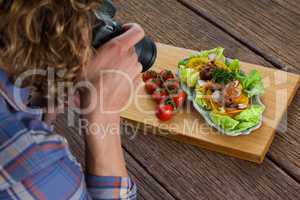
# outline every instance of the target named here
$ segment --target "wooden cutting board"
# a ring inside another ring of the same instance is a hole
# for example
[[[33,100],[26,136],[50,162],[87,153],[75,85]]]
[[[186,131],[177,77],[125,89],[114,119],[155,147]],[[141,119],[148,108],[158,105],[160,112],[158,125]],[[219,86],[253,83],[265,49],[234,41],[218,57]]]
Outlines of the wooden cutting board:
[[[260,129],[247,136],[232,137],[223,135],[208,126],[200,114],[195,111],[189,102],[182,110],[180,110],[170,122],[160,122],[155,116],[154,111],[156,107],[156,103],[152,100],[150,95],[146,94],[142,80],[140,83],[132,100],[127,108],[122,114],[122,118],[127,125],[134,126],[134,128],[143,130],[145,134],[147,133],[163,135],[175,140],[191,144],[207,149],[242,159],[259,163],[263,162],[265,156],[271,144],[279,124],[284,115],[287,108],[291,102],[299,86],[299,75],[265,67],[247,63],[242,63],[241,67],[246,73],[253,69],[257,69],[263,76],[266,90],[262,100],[266,107],[263,125]],[[178,62],[183,59],[196,52],[194,51],[162,44],[158,44],[158,57],[153,69],[157,71],[167,68],[176,71]]]

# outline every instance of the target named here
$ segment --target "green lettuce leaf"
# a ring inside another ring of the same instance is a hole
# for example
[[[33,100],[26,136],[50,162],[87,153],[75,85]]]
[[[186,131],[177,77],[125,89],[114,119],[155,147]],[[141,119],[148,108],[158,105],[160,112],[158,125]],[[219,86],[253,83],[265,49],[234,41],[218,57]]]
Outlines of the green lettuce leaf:
[[[238,59],[234,59],[234,61],[233,59],[229,65],[228,64],[229,69],[233,72],[240,72],[240,61]]]
[[[191,88],[195,87],[197,83],[197,82],[199,79],[199,72],[195,72],[195,70],[191,69],[187,69],[187,86]]]
[[[258,70],[252,70],[248,76],[246,75],[242,75],[239,77],[238,75],[238,79],[239,78],[241,82],[243,87],[247,89],[251,88],[251,86],[257,82],[259,82],[263,79],[262,78],[258,72],[256,71]]]
[[[204,94],[202,92],[198,91],[197,90],[195,98],[195,102],[200,106],[206,110],[211,110],[211,108],[207,101],[203,98],[204,96]]]
[[[179,68],[179,78],[182,82],[186,83],[187,77],[187,71],[185,66],[184,65],[180,65]]]
[[[213,122],[225,130],[228,131],[234,130],[238,125],[239,123],[240,122],[228,116],[224,115],[220,115],[213,112],[212,113],[211,111],[210,116]]]
[[[196,70],[189,68],[184,67],[186,66],[180,65],[179,68],[179,79],[184,83],[190,88],[191,88],[195,87],[199,78],[199,72],[196,71]]]
[[[179,67],[182,66],[186,66],[189,61],[189,59],[184,59],[180,61],[178,65]]]
[[[256,71],[258,70],[252,70],[249,75],[246,75],[241,73],[237,73],[236,76],[239,81],[240,81],[245,92],[247,93],[248,97],[251,97],[255,95],[259,95],[263,94],[264,90],[264,87],[261,75]]]
[[[223,62],[225,62],[224,49],[225,48],[219,47],[209,50],[200,51],[200,52],[194,55],[190,56],[190,58],[188,59],[185,59],[179,62],[179,65],[186,65],[189,59],[193,58],[198,57],[202,57],[207,58],[210,56],[208,55],[214,54],[216,56],[215,59],[215,60],[219,60]]]
[[[217,59],[219,58],[223,58],[224,56],[224,48],[220,47],[215,48],[210,50],[207,50],[199,52],[200,53],[195,56],[200,57],[207,57],[211,54],[215,54]]]
[[[242,132],[251,128],[257,125],[257,123],[251,122],[242,122],[240,123],[236,126],[235,131],[240,132]]]
[[[264,86],[262,82],[257,82],[252,86],[253,87],[249,89],[251,90],[245,90],[245,91],[248,95],[250,97],[257,95],[262,95],[264,92]]]
[[[261,116],[265,109],[265,107],[260,105],[253,105],[248,109],[247,109],[239,114],[240,115],[235,116],[235,118],[234,119],[240,122],[250,122],[254,124],[254,125],[260,122]]]

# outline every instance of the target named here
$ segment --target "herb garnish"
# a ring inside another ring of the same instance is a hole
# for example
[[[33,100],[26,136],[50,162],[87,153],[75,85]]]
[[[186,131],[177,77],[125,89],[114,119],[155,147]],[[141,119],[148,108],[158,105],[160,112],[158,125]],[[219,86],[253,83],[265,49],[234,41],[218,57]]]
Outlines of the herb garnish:
[[[221,68],[216,68],[218,69],[215,69],[212,75],[213,76],[213,80],[217,83],[224,84],[226,84],[234,80],[235,76],[235,73],[233,72],[231,72]]]

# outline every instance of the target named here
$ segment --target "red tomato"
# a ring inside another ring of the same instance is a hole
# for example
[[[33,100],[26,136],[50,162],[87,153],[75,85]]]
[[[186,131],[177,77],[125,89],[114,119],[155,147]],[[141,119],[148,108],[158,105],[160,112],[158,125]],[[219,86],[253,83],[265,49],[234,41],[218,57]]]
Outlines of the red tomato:
[[[167,98],[168,94],[166,90],[162,88],[158,88],[153,92],[152,96],[154,100],[158,103],[160,103],[163,99]]]
[[[152,70],[151,70],[144,72],[142,77],[144,82],[148,81],[149,79],[153,79],[158,77],[158,73]]]
[[[159,120],[163,121],[167,121],[171,119],[173,115],[174,109],[172,105],[170,105],[160,104],[157,109],[156,112],[156,116],[157,116]]]
[[[165,89],[169,92],[171,92],[175,90],[178,90],[180,88],[180,84],[178,80],[176,79],[169,79],[165,81],[163,85]]]
[[[174,79],[175,77],[172,71],[170,70],[165,70],[167,69],[163,70],[160,72],[160,75],[164,81],[168,80],[169,79]]]
[[[153,94],[154,91],[158,88],[160,88],[162,83],[161,82],[158,78],[154,78],[156,79],[151,79],[147,80],[145,85],[146,89],[149,94]]]
[[[185,92],[183,90],[179,89],[173,96],[173,98],[172,98],[174,102],[175,103],[177,108],[181,107],[183,105],[187,98],[187,96]]]
[[[163,99],[159,105],[156,111],[156,116],[162,121],[166,121],[170,120],[175,112],[176,106],[174,102],[170,97],[167,97]]]

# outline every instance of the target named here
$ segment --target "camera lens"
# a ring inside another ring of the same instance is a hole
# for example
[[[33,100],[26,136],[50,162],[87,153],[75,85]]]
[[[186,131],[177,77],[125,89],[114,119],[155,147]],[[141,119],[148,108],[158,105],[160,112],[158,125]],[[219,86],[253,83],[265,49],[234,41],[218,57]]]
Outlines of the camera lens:
[[[97,23],[93,28],[93,35],[92,46],[96,49],[97,49],[102,45],[108,41],[122,34],[123,33],[122,26],[120,23],[111,19],[111,20],[106,21],[106,23],[100,20]],[[139,43],[137,43],[135,47],[139,62],[142,64],[143,68],[143,72],[144,72],[150,69],[153,65],[156,59],[157,55],[157,48],[155,43],[148,37],[144,37]]]
[[[142,40],[135,46],[137,55],[138,55],[139,61],[142,65],[143,67],[143,72],[144,72],[150,69],[153,65],[156,59],[157,55],[157,50],[156,45],[150,38],[146,37]]]

